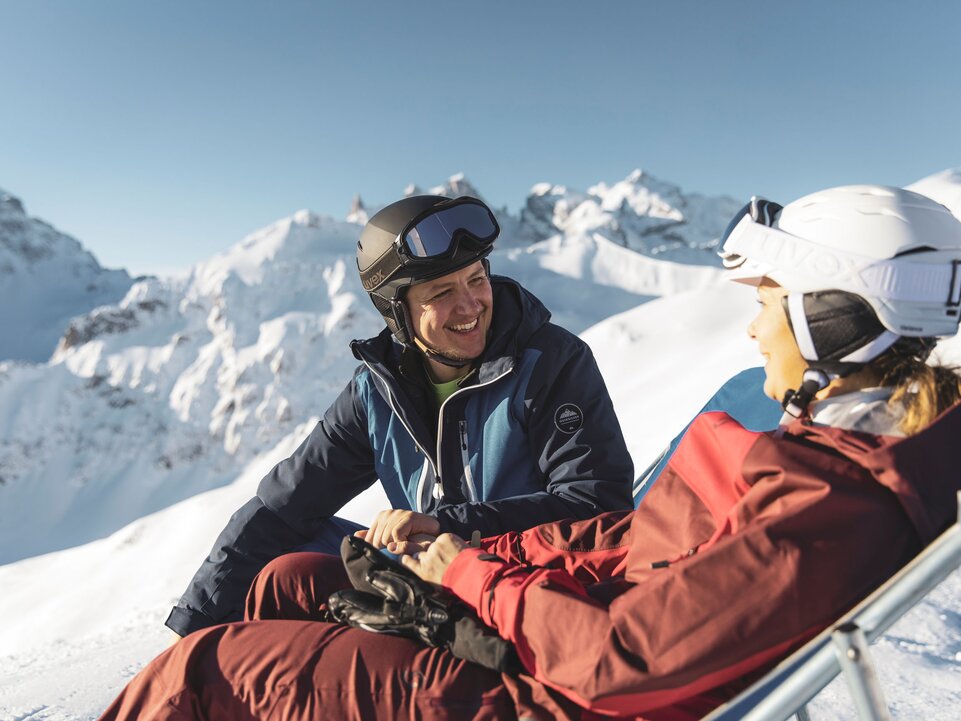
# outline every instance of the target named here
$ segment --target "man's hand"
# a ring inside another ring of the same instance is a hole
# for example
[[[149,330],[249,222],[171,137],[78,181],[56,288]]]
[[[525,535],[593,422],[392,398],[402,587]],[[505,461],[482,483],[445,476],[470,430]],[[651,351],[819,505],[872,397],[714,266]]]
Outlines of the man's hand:
[[[436,540],[436,536],[425,534],[413,534],[405,541],[387,543],[386,550],[397,555],[412,555],[426,551],[430,544]]]
[[[401,563],[416,574],[423,580],[440,585],[446,570],[456,557],[467,545],[464,540],[452,533],[443,533],[426,550],[413,556],[405,555],[400,557]]]
[[[436,519],[432,516],[407,510],[394,509],[380,512],[374,520],[369,529],[359,531],[355,534],[365,540],[376,548],[385,548],[391,543],[398,543],[406,541],[415,535],[424,534],[431,536],[437,536],[440,532],[440,527]]]

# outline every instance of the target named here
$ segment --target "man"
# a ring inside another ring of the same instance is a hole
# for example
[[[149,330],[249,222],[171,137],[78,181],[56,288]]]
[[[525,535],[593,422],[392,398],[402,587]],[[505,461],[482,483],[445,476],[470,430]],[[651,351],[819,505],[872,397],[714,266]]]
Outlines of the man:
[[[630,508],[633,468],[613,408],[590,349],[579,338],[548,322],[550,314],[539,301],[512,280],[490,276],[487,257],[500,230],[491,211],[478,199],[415,195],[389,205],[371,218],[358,241],[357,261],[362,283],[388,326],[378,337],[350,344],[360,364],[351,381],[299,449],[264,477],[255,497],[234,514],[165,624],[179,634],[242,618],[245,597],[254,576],[274,557],[301,548],[335,551],[342,536],[360,527],[332,517],[344,504],[379,479],[394,509],[380,513],[369,530],[360,532],[378,548],[422,534],[452,532],[470,538],[474,530],[488,536],[563,518],[587,518],[604,511]]]

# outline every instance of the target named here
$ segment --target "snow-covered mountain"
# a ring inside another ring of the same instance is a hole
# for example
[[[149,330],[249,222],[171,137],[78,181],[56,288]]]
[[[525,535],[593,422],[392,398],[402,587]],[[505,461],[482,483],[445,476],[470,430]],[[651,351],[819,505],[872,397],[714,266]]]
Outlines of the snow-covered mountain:
[[[121,685],[166,642],[162,621],[229,515],[251,494],[263,473],[295,448],[347,380],[355,364],[345,347],[350,339],[377,333],[382,323],[359,286],[352,251],[368,208],[358,201],[345,222],[302,211],[257,232],[179,278],[138,280],[118,303],[73,319],[47,364],[0,363],[0,564],[0,693],[0,718],[65,720],[94,718]],[[638,172],[609,188],[601,184],[580,195],[538,186],[528,200],[547,197],[539,215],[504,216],[505,241],[491,259],[493,271],[514,277],[538,294],[559,320],[590,342],[611,392],[637,468],[643,468],[722,381],[759,359],[743,331],[755,309],[746,289],[722,282],[717,268],[664,260],[688,254],[706,259],[711,233],[718,234],[738,203],[722,199],[699,205]],[[952,609],[961,597],[961,578],[956,574],[913,622],[906,618],[883,643],[882,669],[893,668],[907,699],[899,718],[953,719],[937,699],[958,678],[961,625]],[[363,522],[387,502],[376,488],[342,513]],[[678,233],[704,226],[672,250],[655,252],[655,227]],[[918,181],[946,197],[961,180],[960,172]],[[846,711],[830,696],[817,707],[818,718],[844,718]],[[947,359],[961,361],[961,340],[944,344]],[[443,193],[470,186],[463,177],[454,176]],[[649,243],[647,256],[631,249],[642,240]],[[644,208],[660,214],[644,221]]]
[[[687,263],[717,265],[716,242],[726,223],[744,202],[727,197],[708,198],[697,194],[684,194],[678,186],[660,180],[640,170],[635,170],[625,179],[610,186],[601,182],[584,192],[546,183],[535,185],[520,215],[520,237],[529,240],[543,240],[557,233],[567,236],[597,234],[625,247],[651,257]]]
[[[47,361],[71,317],[85,313],[98,306],[118,302],[133,282],[125,270],[105,270],[78,241],[58,231],[43,221],[27,216],[22,201],[0,188],[0,306],[3,310],[0,326],[0,358],[34,362]]]
[[[694,193],[686,193],[679,187],[638,169],[612,185],[602,182],[583,191],[549,183],[539,183],[532,188],[519,213],[513,215],[505,208],[493,209],[503,230],[498,243],[500,247],[523,247],[557,236],[568,238],[597,236],[646,256],[688,264],[718,266],[716,244],[720,231],[744,202],[726,196],[709,197]],[[484,194],[462,174],[456,174],[440,185],[425,188],[412,184],[403,190],[405,196],[424,193],[456,197],[468,195],[484,199]],[[358,195],[348,216],[348,221],[362,223],[382,206],[365,207]]]
[[[205,490],[227,483],[253,458],[313,415],[321,413],[345,382],[356,363],[346,350],[349,340],[379,331],[379,319],[361,290],[351,256],[360,226],[302,212],[251,235],[227,252],[195,267],[184,278],[146,279],[135,283],[118,305],[99,308],[70,322],[49,364],[42,366],[0,365],[0,563],[78,544],[106,534],[137,518]]]

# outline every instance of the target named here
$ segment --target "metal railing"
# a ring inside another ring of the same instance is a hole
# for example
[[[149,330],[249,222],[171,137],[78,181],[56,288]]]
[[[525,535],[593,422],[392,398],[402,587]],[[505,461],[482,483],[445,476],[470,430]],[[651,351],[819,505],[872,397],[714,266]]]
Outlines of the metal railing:
[[[862,721],[887,721],[890,717],[872,666],[868,646],[961,565],[961,493],[958,493],[959,513],[958,522],[954,524],[895,575],[837,622],[777,666],[764,677],[730,701],[716,709],[701,721],[785,721],[795,714],[802,721],[809,719],[805,705],[843,670]]]

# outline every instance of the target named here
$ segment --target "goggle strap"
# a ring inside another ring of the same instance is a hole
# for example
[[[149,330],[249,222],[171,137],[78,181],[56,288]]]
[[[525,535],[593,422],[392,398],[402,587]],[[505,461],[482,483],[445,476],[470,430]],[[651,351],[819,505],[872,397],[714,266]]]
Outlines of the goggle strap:
[[[392,244],[370,267],[361,274],[362,278],[362,283],[367,293],[375,290],[388,280],[403,266],[395,248]]]
[[[911,302],[945,303],[950,306],[961,305],[961,272],[958,261],[946,261],[942,264],[914,263],[905,259],[880,261],[856,254],[829,249],[777,229],[761,225],[746,215],[731,233],[723,250],[729,257],[727,268],[737,267],[735,257],[778,268],[798,268],[803,274],[805,267],[811,268],[811,275],[826,275],[833,287],[857,294]]]
[[[778,216],[783,208],[781,204],[755,196],[751,199],[751,215],[754,221],[766,226],[772,226]]]

